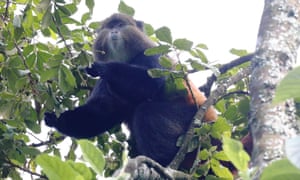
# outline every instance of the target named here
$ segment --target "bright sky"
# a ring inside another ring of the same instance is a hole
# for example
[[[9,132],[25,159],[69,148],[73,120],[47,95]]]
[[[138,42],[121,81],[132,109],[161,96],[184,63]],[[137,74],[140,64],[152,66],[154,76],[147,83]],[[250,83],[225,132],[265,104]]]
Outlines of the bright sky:
[[[258,29],[263,8],[264,1],[260,0],[188,0],[184,1],[164,0],[159,1],[133,0],[124,0],[125,3],[135,9],[135,18],[151,24],[155,29],[164,26],[170,27],[173,37],[174,38],[186,38],[196,43],[203,43],[207,45],[209,50],[206,54],[210,61],[228,61],[236,58],[229,53],[230,48],[245,49],[250,52],[254,51],[256,43]],[[119,0],[111,0],[107,1],[95,1],[96,5],[94,13],[95,20],[102,20],[117,11]]]

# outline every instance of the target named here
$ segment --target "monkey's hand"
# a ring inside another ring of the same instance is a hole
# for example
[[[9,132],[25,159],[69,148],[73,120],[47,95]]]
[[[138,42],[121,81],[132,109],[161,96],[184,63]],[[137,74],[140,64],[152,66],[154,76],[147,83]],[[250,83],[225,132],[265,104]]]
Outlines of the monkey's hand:
[[[101,76],[99,77],[103,78],[105,76],[106,72],[106,64],[104,63],[98,62],[94,62],[91,67],[87,67],[86,70],[87,73],[93,77]]]
[[[58,120],[54,112],[48,113],[50,112],[46,112],[44,115],[44,119],[47,126],[52,127],[56,127],[57,122]]]

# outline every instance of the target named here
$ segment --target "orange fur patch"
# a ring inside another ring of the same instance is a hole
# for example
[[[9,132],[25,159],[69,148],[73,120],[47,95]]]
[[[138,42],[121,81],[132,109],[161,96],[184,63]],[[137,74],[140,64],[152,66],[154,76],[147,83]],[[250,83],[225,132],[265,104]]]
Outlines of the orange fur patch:
[[[188,91],[188,95],[186,97],[186,101],[190,104],[195,104],[195,100],[198,106],[201,106],[206,100],[207,99],[203,93],[190,81],[188,82],[189,86],[185,81],[185,85]],[[211,105],[206,112],[204,120],[207,122],[211,122],[217,119],[217,116],[216,111]]]

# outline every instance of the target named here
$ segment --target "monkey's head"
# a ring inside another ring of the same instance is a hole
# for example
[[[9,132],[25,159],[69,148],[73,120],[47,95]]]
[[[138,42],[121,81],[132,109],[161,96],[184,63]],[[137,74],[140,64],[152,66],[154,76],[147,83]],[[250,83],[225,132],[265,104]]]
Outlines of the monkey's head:
[[[116,61],[127,62],[134,57],[140,53],[142,53],[148,48],[156,46],[146,35],[143,30],[143,22],[134,20],[133,18],[127,15],[123,14],[113,14],[113,15],[104,20],[101,27],[98,31],[98,36],[95,40],[93,50],[96,61]]]

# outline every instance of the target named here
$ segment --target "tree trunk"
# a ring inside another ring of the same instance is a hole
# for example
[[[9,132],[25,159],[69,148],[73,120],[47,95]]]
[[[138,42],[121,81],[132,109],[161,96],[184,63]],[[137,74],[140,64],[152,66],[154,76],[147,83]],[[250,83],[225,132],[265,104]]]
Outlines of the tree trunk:
[[[300,25],[300,0],[265,0],[265,5],[262,17],[257,43],[255,56],[252,61],[252,70],[250,86],[251,98],[251,104],[250,125],[254,143],[251,166],[257,168],[257,172],[254,179],[259,179],[262,171],[269,163],[275,160],[281,159],[285,157],[284,146],[285,139],[294,136],[300,132],[296,124],[295,109],[293,101],[289,100],[283,103],[276,105],[271,104],[274,96],[276,86],[292,67],[296,63],[297,51],[299,45]]]

